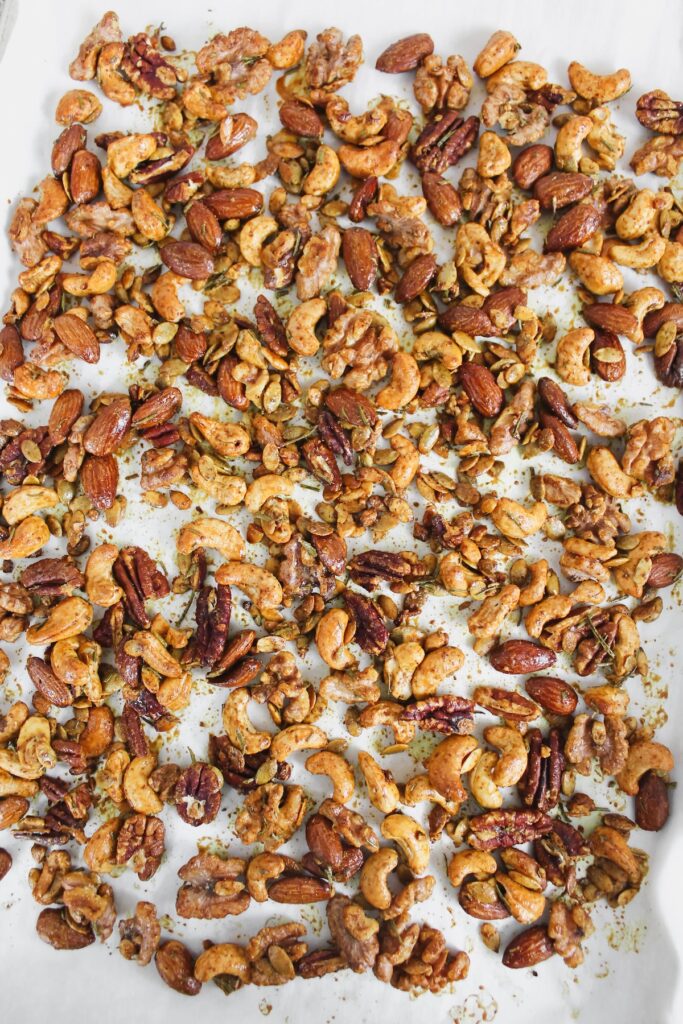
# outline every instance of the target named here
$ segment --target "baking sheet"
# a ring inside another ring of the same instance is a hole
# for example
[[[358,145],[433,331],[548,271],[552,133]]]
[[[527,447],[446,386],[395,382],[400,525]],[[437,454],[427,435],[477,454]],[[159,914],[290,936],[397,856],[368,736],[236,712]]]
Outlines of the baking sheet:
[[[449,945],[472,953],[471,975],[451,992],[415,999],[350,972],[276,989],[246,988],[228,998],[210,984],[193,1003],[164,987],[152,965],[146,972],[123,960],[116,950],[116,937],[78,953],[57,953],[39,941],[34,930],[38,908],[29,895],[26,876],[31,865],[29,849],[0,836],[0,844],[10,846],[16,863],[0,887],[0,1014],[2,1019],[99,1022],[164,1020],[174,1024],[197,1012],[209,1024],[236,1013],[242,1020],[368,1022],[381,1018],[413,1021],[515,1024],[532,1019],[589,1024],[615,1019],[632,1024],[663,1024],[683,1019],[680,978],[681,892],[677,867],[683,847],[674,794],[674,814],[667,828],[656,837],[637,835],[636,844],[653,853],[649,878],[635,902],[617,915],[596,909],[597,934],[586,944],[587,960],[581,971],[571,972],[556,957],[535,971],[508,972],[477,938],[478,923],[461,913],[442,871],[453,844],[443,839],[432,854],[439,887],[416,916],[445,928]],[[566,81],[566,63],[576,58],[599,72],[626,65],[633,75],[633,91],[617,105],[617,123],[627,134],[629,154],[646,134],[632,117],[636,98],[650,88],[679,92],[683,17],[680,5],[662,0],[588,3],[490,2],[484,6],[440,2],[345,3],[328,11],[306,2],[214,5],[124,0],[116,5],[125,35],[162,21],[182,48],[198,47],[214,32],[248,24],[275,40],[296,26],[313,34],[331,24],[363,36],[367,61],[352,87],[343,91],[354,110],[382,91],[411,96],[411,76],[386,77],[371,71],[375,56],[392,40],[413,31],[430,31],[440,54],[462,53],[470,62],[493,29],[511,28],[523,43],[522,58],[543,62],[553,80]],[[0,64],[3,143],[0,197],[8,203],[27,193],[48,170],[51,144],[58,132],[52,116],[58,98],[72,85],[66,65],[104,8],[78,0],[59,5],[49,0],[5,0],[0,27],[11,30]],[[238,797],[227,790],[217,822],[197,834],[166,809],[168,858],[154,879],[142,885],[130,871],[114,881],[119,913],[131,913],[138,898],[150,899],[172,917],[178,867],[196,852],[197,839],[243,852],[231,833]],[[659,715],[661,691],[668,690],[668,724],[658,735],[681,759],[681,670],[676,637],[682,623],[677,593],[658,622],[640,628],[651,665],[651,679],[642,692],[629,680],[637,714]],[[620,412],[629,422],[658,413],[681,415],[681,404],[670,391],[652,391],[653,374],[645,359],[629,353],[626,381],[603,389],[603,397],[628,403]],[[148,508],[137,501],[135,483],[128,483],[130,510],[116,541],[144,543],[173,571],[173,531],[182,517],[165,510],[151,528]],[[279,914],[275,904],[257,906],[235,921],[174,923],[168,931],[199,951],[202,938],[240,941],[265,923],[299,914]],[[192,725],[200,720],[218,728],[224,694],[198,685],[189,722],[184,722],[169,756],[188,764],[190,747],[202,758],[207,738]],[[112,389],[131,380],[117,344],[106,351],[101,366],[83,374],[83,388]],[[453,599],[439,598],[428,605],[421,623],[446,622],[453,643],[469,648],[464,619]],[[626,502],[627,511],[649,527],[673,531],[680,552],[683,533],[671,509],[648,502],[645,512]],[[105,112],[90,134],[125,124],[139,129],[146,123],[140,114],[105,103]],[[474,683],[492,681],[482,660],[470,657],[452,689],[466,695]],[[4,309],[19,267],[4,240],[0,245]],[[302,911],[314,947],[325,916],[310,906]],[[324,795],[324,783],[302,772],[300,754],[296,777],[316,799]],[[21,693],[23,672],[13,670],[0,709]],[[189,388],[184,405],[211,413],[212,401]],[[259,98],[242,108],[257,113],[262,132],[270,126]],[[560,328],[569,326],[576,311],[569,305],[557,309]],[[383,764],[405,779],[410,763],[386,759]],[[525,467],[516,466],[505,480],[513,494]],[[541,311],[549,298],[532,291],[529,304]],[[343,735],[331,715],[319,723],[332,734]],[[388,547],[408,546],[410,540],[391,533]],[[429,751],[428,737],[412,752],[419,758]],[[513,923],[502,927],[503,940],[521,927]],[[381,737],[364,735],[362,744],[380,744]],[[320,667],[310,660],[311,678],[320,678]],[[0,417],[15,413],[1,400]],[[250,289],[244,287],[245,308],[249,308]],[[626,287],[637,287],[641,279],[632,277]],[[350,741],[352,761],[359,743]]]

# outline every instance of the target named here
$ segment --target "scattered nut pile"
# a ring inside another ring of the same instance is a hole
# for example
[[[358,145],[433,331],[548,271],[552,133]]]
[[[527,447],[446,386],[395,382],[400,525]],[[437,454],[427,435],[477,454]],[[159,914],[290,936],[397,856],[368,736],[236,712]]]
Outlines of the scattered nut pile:
[[[683,387],[683,210],[671,187],[645,188],[614,171],[627,143],[612,123],[610,104],[630,90],[628,70],[600,76],[572,61],[567,86],[550,82],[544,66],[516,58],[521,44],[506,30],[494,33],[472,65],[487,93],[479,114],[467,113],[474,77],[462,55],[437,56],[429,34],[394,42],[375,62],[386,75],[412,71],[417,112],[387,97],[356,113],[339,93],[362,65],[362,40],[331,27],[309,43],[300,29],[273,43],[248,27],[217,35],[196,53],[178,53],[173,39],[152,30],[124,38],[116,14],[108,12],[84,40],[69,72],[124,108],[143,100],[157,120],[148,133],[87,133],[103,108],[95,92],[78,87],[59,100],[51,171],[13,213],[9,239],[23,266],[0,337],[0,373],[19,418],[0,421],[2,477],[0,639],[29,644],[24,695],[0,717],[0,827],[13,842],[31,842],[38,936],[57,949],[77,949],[111,936],[117,923],[114,886],[104,879],[127,868],[145,882],[163,867],[166,830],[213,822],[228,791],[239,805],[234,831],[247,857],[201,849],[179,871],[178,918],[213,920],[241,914],[251,903],[325,904],[332,945],[312,949],[298,921],[264,927],[244,944],[206,942],[203,952],[162,936],[163,908],[145,900],[118,926],[122,956],[155,967],[166,984],[189,996],[211,979],[225,991],[352,969],[407,991],[438,991],[467,974],[469,958],[419,915],[434,886],[434,843],[446,850],[454,903],[480,922],[484,945],[499,950],[498,921],[511,917],[522,926],[503,949],[507,968],[529,967],[556,955],[577,967],[597,899],[621,908],[639,891],[648,859],[632,843],[634,829],[658,830],[666,823],[672,754],[629,709],[629,678],[648,673],[638,625],[656,619],[683,563],[662,532],[635,529],[621,502],[650,493],[683,511],[683,474],[674,467],[675,418],[659,415],[627,425],[590,390],[624,377],[628,363],[649,362],[662,386]],[[127,510],[118,477],[131,453],[142,499],[152,508],[185,510],[174,578],[140,546],[93,545],[87,527],[106,523],[114,539]],[[672,177],[683,163],[683,105],[657,90],[638,98],[635,116],[653,133],[631,158],[632,172]],[[168,761],[164,739],[191,710],[199,684],[224,697],[221,730],[188,765]],[[78,374],[122,344],[139,375],[126,393],[83,394]],[[528,293],[571,279],[582,325],[560,333],[551,312],[535,312]],[[239,105],[276,77],[282,130],[266,138]],[[430,629],[423,607],[434,593],[459,598],[467,628]],[[523,458],[531,493],[522,503],[498,491],[507,456]],[[395,780],[387,764],[421,735],[430,751],[417,775]],[[607,790],[621,793],[634,818],[600,808],[577,784],[595,772]],[[299,757],[307,772],[328,777],[332,793],[316,807],[290,775]],[[473,646],[483,682],[467,693],[456,677],[466,658],[454,641]],[[310,646],[329,668],[319,685],[306,678],[302,659]],[[375,743],[381,727],[394,741],[348,760],[349,737]],[[181,410],[197,392],[214,400],[215,416]],[[376,829],[356,810],[357,785],[380,816]],[[329,707],[342,708],[335,738],[315,724]],[[282,849],[301,829],[309,851],[297,860]],[[628,286],[633,271],[652,270],[662,286]],[[232,603],[249,613],[250,628],[230,629]],[[238,307],[247,279],[261,292],[251,309]],[[263,147],[258,163],[233,158],[250,141]],[[249,716],[264,704],[275,728],[261,731]],[[408,527],[415,543],[398,552],[391,531]],[[437,260],[434,231],[448,239],[449,259]],[[0,878],[12,869],[11,853],[0,849]],[[57,558],[41,551],[55,537],[65,545]],[[181,620],[168,611],[179,594],[187,604]],[[471,149],[477,165],[451,171]],[[301,489],[318,492],[306,512]],[[528,556],[538,540],[549,557]],[[401,339],[388,313],[402,315]]]

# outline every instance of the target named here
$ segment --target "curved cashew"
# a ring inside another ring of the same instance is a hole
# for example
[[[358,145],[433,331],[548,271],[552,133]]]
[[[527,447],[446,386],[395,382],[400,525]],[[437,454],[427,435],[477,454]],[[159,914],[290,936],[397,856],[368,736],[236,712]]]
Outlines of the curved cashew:
[[[26,638],[29,644],[46,644],[71,637],[83,632],[89,627],[93,617],[93,610],[90,604],[82,598],[76,597],[71,597],[65,599],[51,609],[45,621],[40,626],[33,626],[26,632]]]
[[[545,909],[545,898],[543,894],[528,888],[504,872],[498,871],[495,876],[496,885],[500,893],[501,898],[512,915],[520,924],[531,924],[542,916]]]
[[[512,160],[510,151],[502,137],[491,131],[484,131],[479,138],[479,146],[476,169],[478,174],[486,178],[492,178],[504,173],[510,167]]]
[[[236,977],[244,984],[250,981],[251,967],[245,951],[242,947],[232,943],[221,943],[213,946],[203,952],[197,959],[194,966],[194,974],[197,981],[204,982],[208,981],[219,975],[227,975]]]
[[[198,548],[208,548],[216,550],[225,558],[230,561],[241,561],[244,556],[244,541],[240,533],[229,523],[223,520],[207,517],[201,517],[186,524],[179,530],[176,541],[177,552],[184,555],[189,555]]]
[[[447,737],[436,746],[427,760],[426,765],[430,782],[448,799],[462,803],[468,798],[461,781],[461,775],[468,773],[476,764],[481,754],[476,737],[464,735],[455,735]]]
[[[328,775],[333,783],[333,798],[337,803],[344,804],[350,800],[355,790],[355,780],[353,770],[344,757],[332,751],[322,750],[306,758],[305,768],[314,775]]]
[[[392,813],[385,818],[381,826],[381,832],[384,837],[397,843],[404,856],[408,866],[414,875],[421,875],[426,871],[429,864],[430,846],[427,834],[421,825],[414,818],[402,813]]]
[[[325,105],[325,114],[332,130],[343,142],[358,144],[378,135],[384,127],[388,118],[387,112],[381,104],[370,108],[360,115],[350,115],[348,102],[337,94],[331,97]]]
[[[11,776],[25,780],[37,780],[57,764],[57,757],[51,746],[51,733],[49,720],[35,714],[25,719],[20,728],[16,740],[16,751],[0,747],[0,771],[6,772]]]
[[[101,686],[98,673],[98,663],[101,649],[90,640],[80,634],[69,638],[57,641],[50,652],[50,666],[57,677],[67,685],[80,688],[97,699],[101,696]]]
[[[216,574],[216,579],[219,584],[231,584],[242,590],[262,614],[275,609],[282,604],[283,596],[281,585],[273,574],[259,566],[237,562],[227,562],[219,568]]]
[[[158,144],[156,136],[152,134],[130,134],[111,142],[107,149],[107,165],[118,179],[125,179],[139,163],[150,158],[157,148]]]
[[[273,473],[264,475],[255,479],[247,488],[244,500],[245,507],[252,513],[258,512],[267,500],[274,497],[287,498],[293,494],[294,486],[288,477]],[[227,557],[238,558],[234,555]]]
[[[496,873],[497,863],[493,855],[487,852],[475,850],[464,850],[453,855],[447,870],[449,880],[454,887],[458,888],[468,876],[473,876],[482,881]]]
[[[403,491],[412,481],[419,470],[420,460],[420,454],[416,446],[406,438],[401,435],[396,435],[391,438],[390,445],[393,451],[397,452],[398,456],[391,467],[389,474],[398,491]]]
[[[368,795],[371,802],[376,808],[385,814],[390,814],[395,810],[401,800],[398,788],[390,774],[384,770],[370,754],[365,751],[359,751],[358,758],[358,765],[364,777],[368,791]]]
[[[334,188],[340,178],[340,160],[334,149],[327,145],[323,144],[317,148],[315,164],[303,180],[302,187],[304,194],[316,196],[323,196]]]
[[[287,322],[287,337],[291,348],[298,354],[304,356],[311,356],[316,354],[320,346],[320,342],[316,336],[315,329],[317,324],[327,312],[327,304],[324,298],[314,298],[301,303],[292,310]]]
[[[86,585],[86,592],[91,603],[104,608],[111,607],[121,599],[123,593],[120,587],[113,581],[112,570],[113,566],[119,555],[119,549],[114,545],[105,543],[94,548],[88,558],[85,569]]]
[[[316,627],[315,640],[320,655],[327,665],[333,669],[341,671],[355,664],[355,659],[347,647],[355,632],[355,624],[345,610],[334,608],[323,614]]]
[[[399,699],[407,699],[412,695],[411,682],[414,672],[426,656],[423,648],[418,642],[406,642],[396,646],[384,662],[383,671],[384,678],[392,697]]]
[[[508,258],[499,245],[494,242],[482,225],[475,222],[469,222],[459,226],[456,237],[454,262],[466,284],[476,293],[485,297],[503,272]]]
[[[555,369],[562,380],[573,385],[586,385],[590,380],[589,355],[589,348],[595,336],[593,330],[589,328],[575,328],[566,333],[557,343]]]
[[[250,438],[248,432],[238,424],[225,422],[205,416],[197,412],[192,412],[189,418],[191,424],[203,436],[214,451],[226,458],[233,458],[243,455],[250,449]]]
[[[417,699],[429,696],[437,692],[438,687],[444,680],[453,675],[461,668],[464,662],[463,652],[458,647],[444,646],[428,653],[414,672],[411,682],[412,693]]]
[[[624,332],[629,339],[639,345],[644,339],[643,322],[647,314],[663,307],[665,302],[665,296],[661,289],[649,286],[637,290],[629,295],[624,302],[625,307],[631,310],[638,322],[638,326],[629,333]]]
[[[523,738],[517,730],[509,726],[489,726],[484,731],[485,740],[500,751],[501,755],[492,772],[492,778],[496,785],[505,787],[515,785],[522,777],[527,767],[528,755]]]
[[[179,323],[185,315],[185,306],[178,295],[178,289],[185,283],[183,278],[171,271],[159,275],[150,290],[151,300],[156,311],[165,321],[172,323]]]
[[[622,68],[610,74],[602,75],[594,74],[579,62],[573,61],[568,65],[568,75],[572,87],[579,96],[592,102],[602,104],[618,98],[626,93],[631,87],[631,76],[629,70]]]
[[[576,251],[572,253],[569,258],[570,265],[586,288],[594,294],[599,296],[611,294],[621,291],[623,287],[623,274],[612,260],[604,256]]]
[[[196,486],[204,491],[220,503],[231,507],[242,503],[246,492],[246,483],[242,477],[224,473],[213,459],[204,454],[190,469],[190,474]]]
[[[547,81],[547,71],[539,64],[527,61],[511,61],[487,78],[486,85],[487,90],[490,94],[501,86],[516,86],[525,90],[533,90],[540,89]]]
[[[510,584],[502,587],[500,591],[485,598],[478,609],[473,613],[468,622],[469,633],[479,638],[491,638],[498,634],[506,618],[518,605],[520,591],[516,585]]]
[[[383,847],[375,853],[371,854],[362,866],[359,882],[361,892],[369,904],[379,910],[387,910],[391,904],[393,895],[387,884],[388,876],[397,868],[399,857],[395,850],[388,847]]]
[[[269,733],[257,731],[249,719],[247,713],[248,704],[251,697],[250,691],[246,688],[240,687],[231,691],[224,704],[222,715],[223,726],[232,743],[246,754],[255,754],[270,747],[272,737]]]
[[[117,816],[103,823],[90,837],[83,848],[83,858],[86,865],[90,870],[101,874],[114,872],[116,865],[116,836],[120,827],[120,820]]]
[[[392,357],[391,368],[391,382],[378,392],[376,399],[376,405],[380,408],[392,411],[403,410],[416,397],[420,384],[420,371],[415,357],[409,353],[400,351]]]
[[[305,724],[293,724],[279,731],[272,740],[269,751],[273,759],[279,762],[284,761],[294,752],[307,749],[320,749],[328,743],[328,737],[321,729],[313,725]]]
[[[617,264],[635,269],[649,269],[653,267],[662,259],[666,246],[666,240],[656,232],[651,232],[640,242],[634,245],[610,244],[608,248],[609,255]]]
[[[304,54],[305,44],[307,33],[303,30],[292,30],[276,43],[270,45],[266,53],[266,58],[273,68],[281,70],[292,68],[300,62]]]
[[[430,782],[428,774],[422,773],[413,777],[406,782],[404,789],[403,801],[406,805],[413,806],[423,802],[431,802],[440,806],[452,817],[457,816],[460,806],[460,802],[446,799]]]
[[[667,240],[664,252],[657,265],[657,273],[664,280],[672,284],[683,281],[683,242],[676,242]]]
[[[498,755],[492,751],[484,751],[470,774],[469,785],[472,794],[481,807],[494,810],[500,808],[503,802],[502,795],[492,777],[492,773],[498,762]]]
[[[343,144],[338,151],[339,160],[347,173],[356,178],[379,177],[385,176],[393,168],[400,153],[400,146],[398,142],[388,139],[384,139],[376,145],[366,147]]]
[[[245,874],[247,888],[251,896],[258,902],[264,902],[268,900],[267,882],[280,876],[286,869],[286,861],[284,857],[276,853],[270,852],[265,852],[255,856],[249,861]]]
[[[624,792],[633,796],[637,794],[641,777],[648,771],[669,772],[673,770],[674,764],[672,753],[665,745],[649,740],[640,740],[630,746],[626,764],[616,777],[617,783]]]
[[[429,360],[437,360],[442,363],[447,370],[454,371],[462,364],[462,351],[451,337],[439,331],[427,331],[417,337],[414,342],[412,351],[413,355],[418,362]]]
[[[50,532],[44,520],[36,516],[30,516],[21,521],[12,532],[9,538],[0,543],[0,559],[15,559],[26,558],[40,550],[50,540]]]
[[[246,261],[253,267],[261,267],[261,251],[268,237],[277,232],[279,228],[278,222],[272,217],[268,215],[258,215],[247,221],[242,228],[238,237],[238,243],[241,254]]]
[[[651,190],[646,188],[638,191],[628,205],[615,222],[615,230],[619,238],[626,240],[634,240],[657,228],[662,204],[657,195]]]
[[[498,530],[508,538],[519,540],[533,535],[541,529],[547,518],[547,509],[544,503],[539,501],[528,507],[522,505],[513,499],[500,498],[491,514],[491,518]]]
[[[535,604],[544,597],[549,571],[549,565],[546,559],[540,559],[536,562],[528,565],[529,580],[520,590],[519,602],[518,603],[519,607],[527,607]]]
[[[83,755],[88,758],[101,756],[110,745],[114,737],[114,718],[112,712],[107,706],[103,706],[90,708],[85,727],[79,737],[79,742]]]
[[[123,791],[127,801],[136,812],[149,815],[157,814],[163,807],[163,802],[149,783],[149,777],[156,766],[156,759],[154,755],[149,754],[142,756],[134,757],[125,772],[123,779]]]
[[[493,74],[513,59],[521,45],[510,31],[499,30],[494,32],[476,58],[473,65],[473,69],[479,77],[486,78]]]
[[[578,172],[581,157],[581,148],[584,141],[594,127],[594,123],[591,118],[578,115],[569,118],[558,131],[555,143],[555,161],[559,171]]]
[[[624,472],[612,451],[604,447],[594,447],[590,452],[586,460],[586,467],[594,481],[608,494],[613,497],[630,497],[640,493],[641,489],[635,480]]]
[[[7,712],[0,717],[0,747],[6,744],[18,734],[21,728],[28,718],[30,713],[27,705],[22,701],[16,701],[10,707]]]
[[[124,652],[130,656],[141,657],[147,665],[164,677],[179,677],[183,674],[181,666],[172,656],[157,637],[153,633],[146,631],[137,631],[133,637],[124,643]]]
[[[2,513],[7,523],[11,526],[31,516],[42,509],[55,507],[59,502],[59,497],[54,489],[38,485],[25,484],[8,493],[5,498],[2,507]]]

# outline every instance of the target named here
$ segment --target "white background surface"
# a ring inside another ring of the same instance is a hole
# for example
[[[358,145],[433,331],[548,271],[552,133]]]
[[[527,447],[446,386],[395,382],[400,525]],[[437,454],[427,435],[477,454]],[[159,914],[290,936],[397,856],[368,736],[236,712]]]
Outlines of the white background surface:
[[[209,1024],[235,1014],[240,1021],[260,1021],[270,1004],[269,1022],[330,1021],[364,1023],[380,1018],[400,1021],[516,1024],[520,1022],[659,1024],[683,1020],[683,1002],[680,997],[681,895],[678,864],[683,852],[680,822],[675,816],[655,842],[635,841],[655,853],[648,884],[615,928],[610,914],[599,916],[598,934],[588,943],[588,959],[582,971],[571,972],[556,958],[540,967],[538,974],[506,971],[476,938],[477,925],[456,909],[448,944],[472,951],[472,972],[454,993],[412,999],[374,981],[346,972],[318,982],[296,983],[281,989],[249,989],[226,998],[210,984],[195,1001],[185,999],[163,986],[153,966],[142,972],[116,952],[116,938],[78,953],[56,953],[36,939],[34,924],[38,911],[27,890],[28,850],[16,857],[13,870],[0,887],[0,1020],[25,1022],[164,1021],[175,1024],[194,1014]],[[199,47],[214,32],[248,24],[275,40],[292,28],[307,28],[310,37],[331,23],[363,37],[367,62],[348,97],[364,103],[379,92],[410,88],[410,79],[373,76],[369,69],[385,44],[413,31],[430,31],[439,54],[462,53],[470,63],[493,29],[512,28],[524,46],[520,57],[545,64],[552,80],[566,82],[566,64],[574,58],[601,72],[625,65],[632,71],[634,87],[621,104],[630,154],[644,134],[632,116],[636,97],[656,86],[680,94],[683,15],[679,4],[662,0],[580,3],[500,2],[476,3],[348,0],[328,7],[294,0],[284,5],[265,0],[208,5],[196,2],[129,0],[116,4],[125,36],[162,20],[181,48]],[[0,201],[26,194],[48,170],[50,146],[58,131],[52,118],[57,99],[71,85],[66,69],[81,40],[106,7],[81,1],[18,0],[18,16],[0,63],[3,155],[0,165]],[[672,612],[643,631],[647,653],[670,690],[670,722],[662,737],[681,758],[681,706],[682,673],[676,651],[682,616],[676,603]],[[193,854],[196,836],[187,828],[169,836],[169,860],[147,887],[114,882],[120,911],[129,913],[136,898],[153,898],[162,911],[172,912],[176,868]],[[227,921],[175,933],[199,950],[198,935],[209,935],[216,941],[245,936],[244,923]],[[19,266],[0,240],[0,264],[4,309]],[[638,384],[640,370],[631,356],[625,394],[642,397]],[[89,134],[121,123],[121,112],[105,101],[107,114]],[[449,919],[438,896],[424,911],[425,919]],[[661,528],[676,513],[656,507],[650,520]],[[134,509],[126,528],[133,537],[140,510]],[[214,715],[223,696],[204,697]],[[625,417],[631,421],[656,412],[643,409]],[[229,840],[224,823],[211,834]],[[644,379],[651,390],[653,376],[649,365]],[[680,402],[665,411],[680,416]],[[456,631],[452,641],[468,644]]]

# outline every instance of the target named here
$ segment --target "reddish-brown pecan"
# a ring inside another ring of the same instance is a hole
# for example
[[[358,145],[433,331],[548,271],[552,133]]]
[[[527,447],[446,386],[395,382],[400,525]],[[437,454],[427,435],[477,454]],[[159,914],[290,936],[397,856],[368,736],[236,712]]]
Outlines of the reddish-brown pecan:
[[[176,784],[174,794],[174,802],[179,815],[186,822],[196,827],[206,824],[214,820],[220,808],[223,779],[221,773],[213,765],[196,762],[182,772]]]

